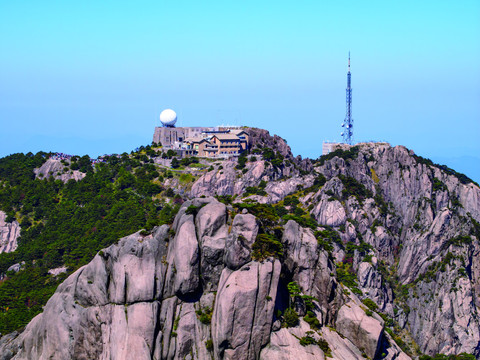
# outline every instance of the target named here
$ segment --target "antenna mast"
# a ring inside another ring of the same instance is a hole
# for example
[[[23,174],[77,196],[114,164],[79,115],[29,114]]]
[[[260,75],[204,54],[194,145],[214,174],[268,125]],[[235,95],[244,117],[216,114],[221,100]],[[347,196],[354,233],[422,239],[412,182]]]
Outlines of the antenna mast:
[[[348,64],[347,80],[346,97],[346,116],[344,121],[341,126],[345,128],[344,129],[341,134],[343,138],[343,142],[352,146],[354,141],[353,136],[353,120],[351,116],[352,94],[351,83],[350,60],[350,53],[349,51]]]

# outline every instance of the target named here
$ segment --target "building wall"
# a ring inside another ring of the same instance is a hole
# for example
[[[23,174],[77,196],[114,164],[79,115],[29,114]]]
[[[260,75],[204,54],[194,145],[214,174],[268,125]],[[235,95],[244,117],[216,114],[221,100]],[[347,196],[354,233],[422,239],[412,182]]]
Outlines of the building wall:
[[[183,141],[186,137],[201,137],[201,134],[206,131],[212,131],[215,129],[212,127],[155,127],[153,142],[157,143],[160,142],[165,147],[171,147],[175,142],[179,142]]]
[[[340,143],[336,143],[324,142],[322,145],[322,155],[326,155],[334,151],[338,148],[339,148]]]
[[[153,142],[157,143],[160,142],[165,149],[171,149],[175,143],[181,143],[187,138],[194,138],[203,137],[202,133],[210,132],[210,136],[215,131],[219,131],[219,129],[215,127],[155,127]],[[197,150],[195,147],[192,148],[197,156],[206,157],[213,157],[217,156],[221,157],[227,155],[237,155],[248,148],[248,143],[249,137],[247,133],[243,133],[240,135],[244,139],[220,140],[214,136],[212,142],[218,145],[218,151],[215,152],[210,149],[205,149],[207,142],[200,143]],[[191,155],[190,151],[184,151],[191,149],[184,148],[181,155]]]

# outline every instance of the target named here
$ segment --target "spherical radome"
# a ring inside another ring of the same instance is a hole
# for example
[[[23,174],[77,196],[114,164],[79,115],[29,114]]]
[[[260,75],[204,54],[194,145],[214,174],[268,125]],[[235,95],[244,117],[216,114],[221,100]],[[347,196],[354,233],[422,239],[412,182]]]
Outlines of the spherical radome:
[[[160,120],[163,125],[168,126],[172,126],[176,123],[177,119],[177,115],[176,115],[175,111],[174,111],[170,109],[166,109],[162,111],[160,115]]]

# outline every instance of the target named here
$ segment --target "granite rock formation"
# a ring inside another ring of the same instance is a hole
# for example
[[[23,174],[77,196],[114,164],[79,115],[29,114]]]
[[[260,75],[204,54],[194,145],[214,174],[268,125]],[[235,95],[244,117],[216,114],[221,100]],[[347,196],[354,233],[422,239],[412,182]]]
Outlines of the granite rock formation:
[[[346,295],[334,277],[335,268],[327,253],[318,246],[311,230],[303,228],[291,220],[285,226],[285,235],[282,241],[287,253],[284,261],[270,257],[260,261],[251,260],[251,244],[258,230],[257,219],[250,214],[238,214],[232,219],[227,215],[228,209],[213,198],[199,198],[185,203],[176,218],[171,231],[167,225],[156,228],[151,235],[132,234],[96,255],[92,262],[76,271],[60,286],[47,304],[43,313],[34,318],[21,334],[9,334],[0,339],[1,359],[62,359],[71,358],[122,359],[201,359],[210,358],[243,359],[277,359],[279,350],[287,345],[289,355],[323,359],[325,355],[323,350],[315,345],[302,346],[298,339],[310,335],[310,328],[303,319],[293,328],[278,327],[277,311],[284,309],[285,301],[280,294],[285,288],[283,276],[287,276],[298,283],[303,293],[314,296],[315,313],[319,322],[345,332],[344,337],[329,335],[333,342],[330,346],[339,359],[361,358],[363,350],[373,357],[380,351],[402,354],[391,345],[385,346],[382,319],[371,318],[367,321],[356,321],[366,317],[364,309],[359,305],[355,305],[355,313],[348,316],[350,304],[361,304],[354,295]],[[191,205],[201,208],[197,214],[186,214]],[[322,332],[315,332],[315,338],[320,339]],[[239,245],[240,237],[245,242]]]
[[[7,217],[6,213],[0,210],[0,253],[7,252],[13,252],[17,247],[17,239],[20,234],[20,227],[19,223],[15,220],[12,222],[7,223],[6,221]]]
[[[138,232],[99,252],[91,262],[68,277],[45,306],[44,312],[32,320],[22,333],[7,334],[0,338],[0,359],[61,359],[68,358],[129,359],[326,359],[408,359],[422,353],[430,355],[468,353],[480,357],[480,321],[478,312],[480,284],[480,187],[462,175],[417,156],[405,147],[378,143],[362,144],[313,161],[294,158],[286,142],[259,130],[251,134],[254,148],[274,147],[284,158],[283,164],[273,164],[259,156],[238,170],[236,162],[226,161],[207,172],[192,185],[189,200],[183,204],[172,225],[158,227],[148,236]],[[283,250],[275,256],[255,256],[255,244],[265,227],[261,216],[234,207],[246,199],[263,204],[275,204],[285,209],[302,208],[293,219],[291,213],[273,229]],[[212,195],[233,195],[233,205],[224,205]],[[299,318],[295,324],[286,320],[287,309],[295,312]],[[245,195],[246,188],[258,188],[263,180],[263,188],[255,194]],[[286,205],[286,197],[298,199],[298,205]],[[291,291],[289,284],[296,284],[299,290]]]
[[[66,182],[71,179],[77,181],[82,179],[85,177],[85,173],[80,172],[79,170],[71,170],[58,159],[47,159],[43,165],[39,168],[34,170],[36,177],[42,179],[47,179],[52,176],[56,179],[61,181]],[[69,164],[69,160],[64,160],[67,165]]]

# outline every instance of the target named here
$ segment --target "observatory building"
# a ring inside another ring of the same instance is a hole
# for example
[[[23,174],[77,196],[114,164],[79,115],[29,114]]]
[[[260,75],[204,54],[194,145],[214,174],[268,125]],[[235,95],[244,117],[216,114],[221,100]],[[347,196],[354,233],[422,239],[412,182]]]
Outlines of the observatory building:
[[[153,143],[160,143],[164,149],[170,149],[176,151],[179,156],[196,156],[213,158],[218,157],[224,157],[237,156],[248,148],[248,133],[239,127],[235,126],[201,127],[176,127],[177,117],[176,112],[170,109],[166,109],[161,112],[160,117],[161,126],[155,127],[153,139]]]
[[[165,109],[167,110],[163,110],[160,115],[160,120],[164,127],[171,127],[171,128],[175,127],[175,124],[177,120],[177,117],[176,112],[170,109]]]

